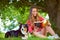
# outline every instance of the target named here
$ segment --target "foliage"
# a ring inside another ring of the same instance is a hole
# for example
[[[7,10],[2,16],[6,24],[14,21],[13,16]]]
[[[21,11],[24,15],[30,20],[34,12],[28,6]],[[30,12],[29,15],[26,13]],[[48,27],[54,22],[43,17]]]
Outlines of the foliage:
[[[25,22],[27,21],[29,14],[29,7],[28,6],[24,6],[17,8],[19,9],[16,8],[12,5],[8,6],[7,6],[2,9],[1,12],[2,19],[6,19],[7,16],[10,20],[14,20],[12,19],[16,18],[18,22],[26,23]],[[45,18],[46,15],[47,14],[42,11],[40,11]]]
[[[0,17],[1,18],[4,26],[4,30],[11,30],[20,25],[19,24],[20,23],[21,23],[25,24],[29,17],[29,11],[30,7],[28,6],[23,6],[18,8],[14,7],[14,5],[12,3],[11,5],[7,5],[3,8],[0,10],[0,14],[1,12]],[[47,14],[41,10],[39,10],[39,13],[44,17],[46,17]],[[17,21],[19,23],[17,25],[13,24]],[[8,27],[7,24],[10,24]],[[9,21],[9,23],[7,22],[5,21]],[[15,19],[15,20],[14,21],[14,19]]]
[[[1,14],[2,18],[2,19],[6,19],[7,16],[10,20],[13,20],[13,18],[16,18],[18,22],[20,22],[25,23],[25,22],[28,18],[29,13],[28,10],[29,10],[28,7],[23,6],[23,7],[18,8],[20,9],[15,8],[13,5],[9,5],[11,6],[8,6],[2,9],[1,13],[2,15]]]
[[[40,9],[39,11],[40,15],[41,15],[45,18],[47,16],[47,12],[44,12],[44,11]]]

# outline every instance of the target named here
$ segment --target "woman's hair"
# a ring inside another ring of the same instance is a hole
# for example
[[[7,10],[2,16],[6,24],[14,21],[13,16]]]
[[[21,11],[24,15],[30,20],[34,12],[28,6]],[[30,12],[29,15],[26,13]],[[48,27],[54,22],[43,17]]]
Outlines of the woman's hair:
[[[32,22],[37,21],[39,18],[38,19],[39,15],[38,14],[34,17],[32,13],[32,9],[36,8],[38,12],[38,8],[36,6],[32,6],[30,9],[30,13],[29,18],[31,21]]]
[[[31,15],[32,17],[32,9],[35,8],[38,10],[39,9],[35,6],[33,6],[30,8],[30,12],[29,19]]]

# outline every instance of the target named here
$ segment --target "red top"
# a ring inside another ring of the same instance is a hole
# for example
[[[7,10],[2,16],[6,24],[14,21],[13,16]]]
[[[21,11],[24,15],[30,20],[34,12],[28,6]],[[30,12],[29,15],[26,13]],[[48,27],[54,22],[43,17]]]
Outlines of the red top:
[[[29,20],[28,19],[27,23],[29,27],[28,26],[28,30],[31,34],[33,32],[34,26],[31,25],[31,21]],[[45,19],[43,17],[39,17],[39,20],[42,21]],[[41,29],[40,27],[37,31],[41,30]]]

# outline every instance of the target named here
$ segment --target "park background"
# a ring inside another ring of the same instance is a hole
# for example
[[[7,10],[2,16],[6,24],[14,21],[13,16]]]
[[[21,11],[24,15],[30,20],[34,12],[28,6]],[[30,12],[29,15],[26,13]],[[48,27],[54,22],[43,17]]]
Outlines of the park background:
[[[36,5],[37,7],[38,9],[39,7],[39,14],[43,16],[43,17],[51,22],[52,26],[51,26],[56,33],[60,36],[60,31],[59,33],[60,29],[60,19],[59,21],[60,15],[60,0],[0,0],[0,38],[4,38],[5,33],[8,31],[12,30],[16,30],[20,27],[19,26],[20,21],[21,23],[25,24],[28,19],[29,15],[29,10],[31,6]]]

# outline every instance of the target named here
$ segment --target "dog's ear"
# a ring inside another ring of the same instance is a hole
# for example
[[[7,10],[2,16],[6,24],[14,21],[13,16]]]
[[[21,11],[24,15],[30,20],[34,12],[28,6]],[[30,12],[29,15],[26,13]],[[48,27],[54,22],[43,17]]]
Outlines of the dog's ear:
[[[22,27],[22,23],[19,23],[19,31]]]
[[[24,25],[27,27],[28,27],[28,24]]]
[[[27,27],[27,33],[28,31],[28,24],[24,25]]]

